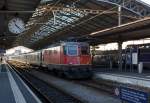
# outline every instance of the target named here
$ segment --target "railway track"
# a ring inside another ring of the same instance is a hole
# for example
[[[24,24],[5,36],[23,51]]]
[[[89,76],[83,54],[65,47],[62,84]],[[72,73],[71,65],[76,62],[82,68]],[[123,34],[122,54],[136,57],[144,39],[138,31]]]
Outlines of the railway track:
[[[75,80],[71,80],[66,78],[61,78],[62,79],[75,83],[81,85],[88,87],[92,88],[90,89],[95,89],[99,91],[100,92],[102,92],[111,96],[114,96],[114,86],[110,85],[111,84],[103,83],[104,82],[100,83],[96,82],[97,81],[92,80],[92,78],[87,79],[83,79],[82,81],[82,79],[78,80],[79,79]],[[49,74],[54,76],[55,78],[55,75],[51,72],[45,69],[46,70],[41,69],[43,70],[39,69],[37,69],[35,70],[46,74],[49,75]],[[60,78],[61,77],[56,76],[58,77],[56,78]]]
[[[105,83],[101,82],[103,83],[99,83],[94,80],[93,81],[91,77],[91,79],[86,79],[88,80],[85,79],[81,80],[83,79],[79,80],[71,80],[64,78],[63,79],[64,79],[78,84],[88,87],[98,90],[101,92],[102,92],[106,93],[107,91],[107,95],[108,94],[112,96],[114,96],[114,86],[113,86],[109,84]],[[54,76],[55,76],[53,73],[47,70],[36,69],[38,70],[36,71],[42,72],[48,75],[50,74]],[[58,76],[57,78],[59,78]]]
[[[98,90],[98,91],[111,96],[114,96],[114,87],[113,86],[101,83],[99,83],[91,79],[92,80],[84,80],[76,81],[72,81],[74,82],[81,85],[88,87],[90,87],[92,89]]]
[[[11,66],[16,72],[34,91],[34,93],[35,91],[37,95],[38,93],[38,96],[42,99],[43,103],[82,103],[84,102],[80,100],[68,94],[67,94],[64,92],[55,87],[54,87],[39,79],[34,76],[31,75],[28,70],[18,69],[20,68],[15,68],[15,67],[11,65]]]
[[[103,94],[109,95],[110,96],[116,98],[116,96],[114,94],[114,90],[115,90],[114,86],[111,85],[106,83],[99,83],[94,80],[91,79],[93,78],[89,79],[85,79],[81,80],[83,79],[79,80],[69,80],[71,79],[56,77],[58,78],[66,80],[70,82],[72,82],[76,84],[83,85],[81,86],[90,87],[88,88],[96,90],[102,93]],[[44,70],[44,71],[40,69],[37,69],[37,71],[42,72],[48,75],[50,74],[54,76],[56,76],[54,74],[47,70]]]

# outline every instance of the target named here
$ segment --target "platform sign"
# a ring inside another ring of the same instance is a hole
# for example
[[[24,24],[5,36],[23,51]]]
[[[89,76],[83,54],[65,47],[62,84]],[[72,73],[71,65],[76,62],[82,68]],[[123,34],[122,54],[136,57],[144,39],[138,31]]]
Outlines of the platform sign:
[[[145,93],[145,92],[132,89],[124,87],[120,87],[120,99],[129,103],[148,103],[148,93]]]
[[[133,64],[137,65],[138,63],[138,53],[132,53],[132,64]]]

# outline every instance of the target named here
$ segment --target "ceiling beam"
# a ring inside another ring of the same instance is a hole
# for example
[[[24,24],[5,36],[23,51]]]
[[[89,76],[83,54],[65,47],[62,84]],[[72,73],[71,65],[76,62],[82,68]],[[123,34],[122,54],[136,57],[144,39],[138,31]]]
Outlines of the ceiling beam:
[[[14,10],[16,11],[12,10],[14,11],[8,10],[0,10],[0,13],[4,14],[5,13],[6,14],[11,13],[9,14],[16,13],[31,13],[31,14],[35,12],[36,11],[28,11],[24,10],[26,11],[20,10]]]

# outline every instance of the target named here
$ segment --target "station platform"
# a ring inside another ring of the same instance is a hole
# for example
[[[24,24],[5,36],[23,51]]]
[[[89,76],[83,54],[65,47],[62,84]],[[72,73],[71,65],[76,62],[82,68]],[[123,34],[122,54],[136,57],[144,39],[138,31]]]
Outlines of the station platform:
[[[12,67],[8,67],[10,66],[4,63],[2,64],[1,62],[0,67],[0,102],[3,103],[43,103],[40,100],[32,91],[24,82],[11,68]]]
[[[124,84],[128,84],[142,87],[150,88],[150,73],[143,73],[141,74],[137,73],[121,72],[97,72],[96,74],[95,72],[93,79],[98,80],[107,80],[116,82]]]

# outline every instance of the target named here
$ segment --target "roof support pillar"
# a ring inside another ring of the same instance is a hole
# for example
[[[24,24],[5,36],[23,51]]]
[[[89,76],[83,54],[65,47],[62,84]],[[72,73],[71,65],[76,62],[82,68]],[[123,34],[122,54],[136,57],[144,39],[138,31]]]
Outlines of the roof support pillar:
[[[120,41],[118,43],[118,59],[119,57],[118,61],[119,60],[118,64],[120,64],[118,66],[118,70],[121,71],[122,71],[122,43],[124,42]]]
[[[121,71],[122,71],[122,43],[124,43],[120,40],[118,42],[118,57],[119,61],[118,64],[119,62],[118,66],[118,70]],[[120,4],[118,7],[118,25],[119,27],[122,23],[122,18],[121,13],[122,15],[122,8]],[[120,39],[122,38],[118,38]]]
[[[56,15],[55,11],[52,11],[54,18],[54,25],[56,25]]]
[[[122,8],[120,4],[118,7],[118,25],[120,26],[122,23],[122,15],[121,17],[122,13]]]

